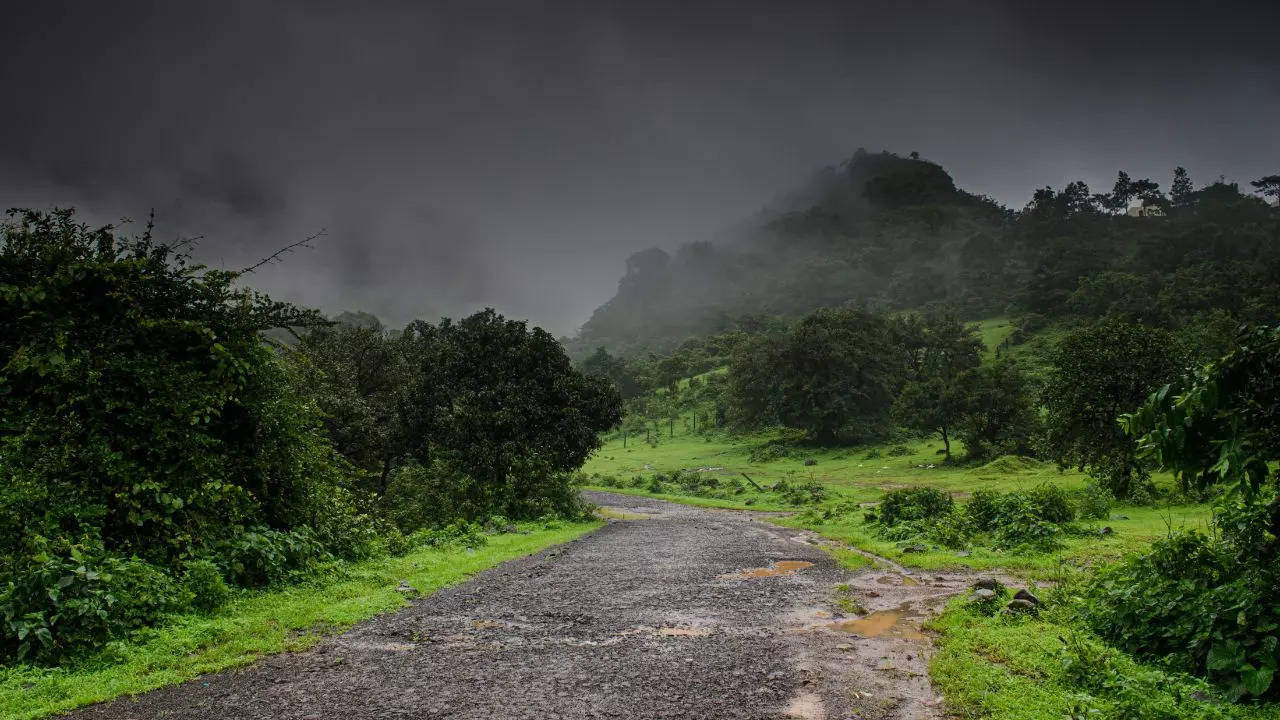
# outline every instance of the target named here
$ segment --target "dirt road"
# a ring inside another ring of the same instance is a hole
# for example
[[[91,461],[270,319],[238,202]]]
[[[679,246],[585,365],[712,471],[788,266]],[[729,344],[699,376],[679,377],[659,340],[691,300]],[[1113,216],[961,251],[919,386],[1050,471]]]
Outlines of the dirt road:
[[[490,570],[465,583],[416,601],[411,608],[369,621],[302,654],[273,656],[243,671],[225,673],[78,711],[78,718],[322,719],[409,718],[941,718],[941,707],[927,680],[928,637],[920,630],[921,618],[971,581],[966,575],[917,575],[882,569],[850,573],[837,566],[808,533],[776,527],[741,513],[693,508],[625,495],[589,493],[592,502],[644,518],[618,521],[573,542]]]

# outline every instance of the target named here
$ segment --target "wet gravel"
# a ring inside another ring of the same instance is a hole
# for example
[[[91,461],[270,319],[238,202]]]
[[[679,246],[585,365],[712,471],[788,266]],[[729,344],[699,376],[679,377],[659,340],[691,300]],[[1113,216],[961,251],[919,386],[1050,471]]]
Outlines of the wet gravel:
[[[811,533],[774,526],[748,514],[687,507],[635,496],[588,492],[591,501],[644,519],[616,521],[580,539],[481,573],[468,582],[415,601],[411,608],[368,621],[303,653],[269,657],[247,669],[202,677],[187,683],[76,711],[76,718],[225,718],[310,720],[384,718],[930,718],[943,716],[925,672],[930,640],[919,628],[923,618],[972,580],[966,575],[914,575],[897,568],[849,573],[834,563]],[[848,594],[867,610],[897,613],[890,621],[870,623],[873,638],[849,632],[836,599]],[[813,565],[752,578],[747,571],[790,559]]]

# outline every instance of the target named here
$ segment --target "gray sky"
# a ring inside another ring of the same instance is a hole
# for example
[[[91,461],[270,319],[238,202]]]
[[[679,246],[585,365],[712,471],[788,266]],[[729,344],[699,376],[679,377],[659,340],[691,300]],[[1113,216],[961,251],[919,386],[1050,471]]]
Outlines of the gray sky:
[[[254,284],[284,298],[329,310],[366,309],[395,324],[490,306],[562,333],[572,333],[613,291],[630,252],[713,236],[749,216],[823,165],[836,164],[858,147],[917,152],[944,165],[963,187],[1021,208],[1034,187],[1080,179],[1108,188],[1118,168],[1166,183],[1172,166],[1184,164],[1197,182],[1250,179],[1280,170],[1280,3],[1072,2],[551,2],[125,2],[24,4],[7,10],[0,32],[0,75],[7,101],[0,117],[0,201],[7,206],[74,205],[95,221],[157,213],[161,236],[202,235],[197,257],[210,264],[238,267],[324,227],[326,237],[255,276]]]

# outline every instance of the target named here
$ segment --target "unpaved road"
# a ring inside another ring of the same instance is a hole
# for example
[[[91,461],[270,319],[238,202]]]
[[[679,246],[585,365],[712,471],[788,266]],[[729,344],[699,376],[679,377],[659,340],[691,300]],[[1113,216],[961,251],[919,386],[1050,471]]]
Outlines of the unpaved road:
[[[816,546],[812,534],[770,525],[742,513],[691,508],[640,497],[589,492],[592,502],[646,518],[618,521],[573,542],[492,569],[463,584],[416,601],[411,608],[371,620],[304,653],[273,656],[245,670],[224,673],[75,712],[78,718],[322,719],[407,718],[935,718],[943,715],[925,671],[930,640],[919,628],[922,617],[970,582],[967,575],[918,575],[882,570],[847,573]],[[867,612],[844,616],[835,602],[842,595],[856,600]],[[834,586],[848,582],[850,593]]]

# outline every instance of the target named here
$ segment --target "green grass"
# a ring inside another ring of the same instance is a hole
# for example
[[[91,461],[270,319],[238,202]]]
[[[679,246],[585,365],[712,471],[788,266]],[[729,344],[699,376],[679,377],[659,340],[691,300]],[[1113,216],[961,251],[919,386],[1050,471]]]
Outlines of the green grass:
[[[861,548],[906,566],[925,569],[970,568],[982,570],[1005,569],[1038,578],[1049,578],[1064,565],[1076,568],[1094,568],[1148,548],[1152,542],[1177,529],[1206,529],[1211,510],[1208,505],[1185,505],[1166,508],[1120,506],[1113,508],[1114,518],[1094,523],[1080,523],[1082,528],[1109,526],[1115,531],[1106,537],[1098,535],[1066,536],[1063,549],[1047,553],[1020,554],[979,547],[973,547],[967,557],[959,557],[955,550],[934,550],[906,553],[893,542],[880,539],[861,517],[843,519],[839,522],[820,523],[803,515],[775,519],[780,524],[811,529],[828,538]]]
[[[1083,687],[1066,672],[1064,638],[1079,638],[1069,619],[1047,612],[1038,617],[986,616],[974,610],[963,596],[952,600],[943,615],[929,623],[930,628],[941,633],[929,671],[952,716],[996,720],[1060,720],[1079,717],[1118,718],[1212,718],[1246,720],[1275,720],[1280,717],[1280,705],[1220,705],[1194,701],[1195,693],[1212,694],[1212,690],[1199,681],[1144,665],[1117,651],[1107,651],[1108,660],[1088,664],[1088,681],[1095,687]]]
[[[246,665],[267,654],[302,650],[315,644],[324,633],[337,632],[376,615],[406,607],[407,601],[394,588],[403,579],[425,594],[462,581],[476,573],[500,563],[572,539],[601,525],[595,522],[489,537],[489,542],[470,553],[463,549],[422,549],[405,556],[353,564],[334,576],[318,578],[297,587],[244,594],[212,616],[185,616],[132,642],[120,644],[77,664],[59,668],[19,666],[0,668],[0,717],[16,720],[43,717],[80,706],[186,681],[198,675]]]

